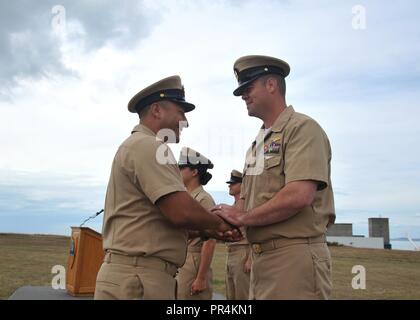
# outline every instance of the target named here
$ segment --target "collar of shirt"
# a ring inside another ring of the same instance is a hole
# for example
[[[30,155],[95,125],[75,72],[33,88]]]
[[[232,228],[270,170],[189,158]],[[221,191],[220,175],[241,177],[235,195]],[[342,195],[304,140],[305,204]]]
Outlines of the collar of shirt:
[[[295,112],[293,107],[292,106],[288,106],[284,111],[280,113],[280,114],[275,121],[272,126],[271,130],[274,132],[281,132],[284,128],[294,113]]]
[[[140,132],[150,136],[156,136],[156,135],[151,129],[144,125],[140,124],[137,124],[133,129],[131,133],[138,132]]]
[[[157,136],[158,135],[151,130],[151,129],[144,125],[140,124],[137,124],[133,129],[131,133],[139,132],[149,136],[156,137],[156,140],[159,141],[164,142],[161,138]]]
[[[283,112],[282,111],[273,124],[271,128],[267,129],[264,128],[264,124],[261,128],[257,137],[254,141],[252,145],[255,146],[257,141],[261,136],[259,135],[263,134],[262,141],[264,141],[269,137],[272,132],[281,132],[284,128],[294,113],[295,112],[293,107],[292,106],[288,106]]]
[[[203,188],[201,185],[195,189],[191,192],[191,196],[195,199],[199,194],[202,190],[203,192]]]

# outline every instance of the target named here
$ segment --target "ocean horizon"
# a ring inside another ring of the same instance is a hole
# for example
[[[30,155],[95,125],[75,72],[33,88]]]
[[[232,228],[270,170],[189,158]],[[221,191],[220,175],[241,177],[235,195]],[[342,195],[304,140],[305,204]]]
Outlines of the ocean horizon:
[[[391,245],[393,250],[401,250],[416,251],[412,243],[407,240],[402,240],[398,239],[400,240],[391,240]],[[420,241],[419,241],[415,239],[412,241],[414,241],[418,248],[420,248]]]

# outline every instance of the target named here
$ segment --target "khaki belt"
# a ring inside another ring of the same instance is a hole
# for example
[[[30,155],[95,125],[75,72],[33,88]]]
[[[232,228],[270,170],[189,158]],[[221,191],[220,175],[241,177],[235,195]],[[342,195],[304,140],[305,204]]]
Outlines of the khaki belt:
[[[321,235],[321,236],[309,238],[279,238],[271,240],[261,243],[255,243],[251,244],[252,251],[257,254],[259,254],[263,252],[272,250],[292,245],[299,244],[323,243],[325,243],[326,239],[325,235]]]
[[[233,252],[241,250],[247,250],[251,247],[250,246],[249,244],[242,244],[238,245],[230,245],[225,247],[227,247],[227,251],[229,252]]]
[[[139,267],[161,270],[168,273],[173,277],[175,277],[179,269],[173,264],[156,257],[131,256],[122,255],[111,252],[106,252],[104,259],[104,262],[108,263],[112,263],[128,265],[132,266]]]
[[[201,253],[202,249],[202,246],[188,246],[188,247],[187,251],[193,253]]]

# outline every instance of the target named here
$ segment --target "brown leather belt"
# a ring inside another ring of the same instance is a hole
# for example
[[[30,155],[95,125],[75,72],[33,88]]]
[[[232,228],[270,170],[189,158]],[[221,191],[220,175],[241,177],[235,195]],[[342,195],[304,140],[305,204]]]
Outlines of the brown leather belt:
[[[274,239],[261,243],[252,243],[251,246],[252,250],[255,254],[259,254],[268,251],[292,245],[299,244],[323,243],[325,243],[326,239],[325,235],[320,235],[322,236],[307,238],[278,238]]]
[[[230,245],[226,246],[228,252],[234,252],[239,251],[248,250],[250,249],[250,245],[248,244],[241,244],[237,245]]]
[[[106,252],[104,259],[104,262],[108,263],[112,263],[128,265],[138,267],[154,269],[161,270],[169,274],[174,277],[175,277],[179,269],[175,265],[171,263],[155,257],[131,256],[123,255],[111,252]]]

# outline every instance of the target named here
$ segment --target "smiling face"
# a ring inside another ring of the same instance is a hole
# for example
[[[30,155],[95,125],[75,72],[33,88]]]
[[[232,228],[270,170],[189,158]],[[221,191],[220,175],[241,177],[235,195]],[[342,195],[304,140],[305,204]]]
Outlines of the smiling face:
[[[185,113],[183,108],[177,104],[171,101],[164,101],[159,103],[161,107],[160,114],[160,127],[163,129],[168,129],[174,132],[176,139],[177,144],[180,140],[180,134],[184,126],[181,124],[184,123],[188,126],[187,117],[186,119]]]
[[[246,87],[242,94],[242,98],[245,102],[247,106],[248,111],[248,115],[256,117],[261,118],[264,111],[264,109],[267,104],[269,96],[266,86],[263,81],[259,78]]]

